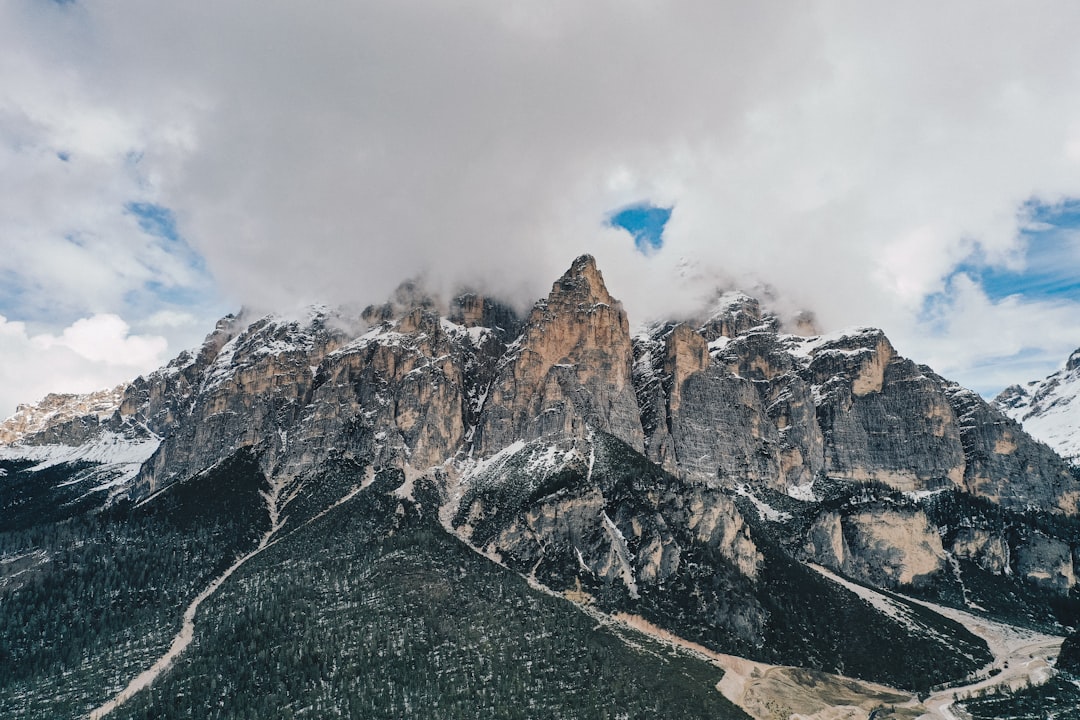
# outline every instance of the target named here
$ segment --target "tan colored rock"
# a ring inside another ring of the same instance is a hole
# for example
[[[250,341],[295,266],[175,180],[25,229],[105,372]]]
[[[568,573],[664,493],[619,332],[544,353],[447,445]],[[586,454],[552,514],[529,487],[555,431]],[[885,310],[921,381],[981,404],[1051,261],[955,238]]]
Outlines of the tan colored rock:
[[[881,392],[884,382],[885,370],[889,363],[895,356],[895,352],[889,342],[882,336],[876,344],[873,350],[865,360],[857,375],[852,381],[852,391],[855,396],[859,397],[872,393]]]
[[[850,554],[845,566],[853,576],[864,578],[876,583],[895,586],[911,585],[937,574],[944,568],[945,556],[939,534],[922,511],[906,512],[879,509],[856,513],[844,519],[845,533]]]
[[[818,517],[809,530],[804,549],[817,563],[874,585],[892,587],[918,584],[941,572],[945,563],[945,555],[939,534],[922,510],[896,510],[885,508],[875,508],[858,511],[844,516],[834,512],[827,512]]]
[[[107,419],[119,409],[127,386],[126,382],[114,388],[83,394],[48,394],[38,403],[19,404],[14,415],[0,423],[0,444],[11,444],[80,418],[88,417],[98,422]],[[75,443],[82,441],[80,437]]]
[[[710,361],[708,347],[703,337],[684,323],[675,326],[667,338],[665,344],[664,373],[670,379],[671,389],[669,397],[669,412],[678,413],[681,399],[681,388],[687,377],[708,367]]]
[[[689,498],[687,505],[687,527],[693,531],[700,542],[718,546],[725,557],[729,560],[745,575],[751,578],[757,577],[763,557],[750,537],[745,521],[733,502],[727,497],[695,489]]]
[[[1016,569],[1020,575],[1035,583],[1065,594],[1077,584],[1076,570],[1073,564],[1073,551],[1067,542],[1039,533],[1034,533],[1022,540],[1016,550]]]
[[[483,456],[496,452],[517,440],[530,440],[546,436],[584,436],[590,428],[610,433],[640,451],[643,447],[644,437],[631,376],[632,349],[627,317],[620,303],[610,296],[592,256],[581,256],[553,286],[547,300],[537,304],[530,315],[514,356],[504,365],[490,390],[478,430],[478,448]]]
[[[817,517],[808,532],[805,547],[807,554],[820,564],[833,570],[842,570],[849,553],[843,534],[843,529],[840,514],[833,512],[826,512]]]
[[[1007,541],[999,534],[984,528],[968,527],[961,527],[952,545],[952,551],[956,557],[972,561],[989,572],[996,574],[1004,574],[1009,571],[1010,553]]]

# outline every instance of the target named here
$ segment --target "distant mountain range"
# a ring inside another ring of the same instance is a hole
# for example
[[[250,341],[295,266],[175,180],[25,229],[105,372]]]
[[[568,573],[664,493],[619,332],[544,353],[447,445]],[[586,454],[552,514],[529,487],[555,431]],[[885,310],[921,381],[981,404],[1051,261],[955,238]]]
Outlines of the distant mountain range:
[[[1023,385],[1012,385],[994,398],[994,405],[1011,418],[1021,423],[1026,431],[1037,439],[1047,444],[1072,463],[1080,463],[1080,348],[1070,355],[1064,367],[1042,380],[1031,381]]]
[[[6,717],[430,717],[434,718],[769,717],[950,717],[955,702],[973,717],[1076,708],[1080,689],[1051,666],[1063,640],[1080,622],[1080,471],[1063,458],[1077,435],[1032,438],[1032,418],[1063,418],[1065,389],[1077,387],[1077,357],[1044,384],[1006,391],[994,404],[899,355],[881,330],[863,328],[821,336],[806,316],[787,322],[753,297],[721,293],[696,316],[655,323],[635,333],[591,256],[581,256],[524,317],[496,299],[471,291],[443,300],[413,282],[359,315],[319,306],[300,318],[227,316],[197,349],[118,389],[88,396],[51,396],[0,424],[0,715]]]

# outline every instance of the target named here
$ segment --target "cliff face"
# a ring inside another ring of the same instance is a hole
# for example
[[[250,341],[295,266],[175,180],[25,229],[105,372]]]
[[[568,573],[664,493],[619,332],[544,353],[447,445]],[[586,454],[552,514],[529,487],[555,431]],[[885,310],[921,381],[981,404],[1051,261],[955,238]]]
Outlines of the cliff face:
[[[779,334],[768,318],[732,337],[717,334],[718,329],[737,327],[725,310],[702,324],[661,325],[636,338],[635,365],[648,457],[686,480],[725,484],[752,482],[800,497],[810,496],[815,478],[825,476],[859,482],[879,482],[909,493],[953,486],[1009,507],[1050,507],[1075,515],[1078,483],[1061,458],[1026,435],[1018,426],[975,395],[898,355],[880,330],[862,330],[830,336],[807,338]]]
[[[829,568],[873,585],[887,587],[918,586],[941,572],[945,565],[945,553],[938,530],[931,526],[926,514],[916,510],[902,510],[887,508],[873,508],[842,515],[830,511],[818,517],[809,532],[806,550],[814,560]]]
[[[519,439],[527,441],[547,436],[566,435],[579,436],[591,429],[607,432],[641,450],[644,440],[631,374],[632,351],[627,316],[619,303],[610,296],[592,257],[582,255],[554,285],[547,299],[536,304],[526,321],[524,331],[505,358],[486,397],[476,436],[476,449],[482,454],[491,454]]]
[[[0,424],[0,444],[12,444],[25,439],[34,444],[57,443],[67,441],[70,445],[85,442],[101,422],[109,420],[119,408],[124,397],[126,386],[122,385],[115,388],[86,394],[49,394],[38,404],[20,404],[14,415]]]
[[[117,490],[138,498],[204,472],[244,448],[251,449],[266,477],[293,488],[332,462],[358,468],[403,470],[410,483],[423,477],[436,487],[446,527],[482,551],[559,589],[590,581],[640,598],[681,583],[686,592],[704,592],[699,570],[704,555],[750,583],[763,573],[765,536],[755,536],[737,497],[746,489],[783,497],[811,520],[786,532],[786,550],[867,582],[889,587],[925,584],[950,572],[950,558],[969,561],[993,575],[1013,574],[1064,592],[1076,584],[1071,539],[1050,534],[1007,537],[997,524],[969,524],[943,540],[917,499],[944,490],[965,493],[1019,513],[1035,508],[1076,516],[1080,483],[1061,459],[977,396],[900,356],[879,330],[864,329],[824,336],[789,335],[758,301],[738,293],[723,294],[699,318],[653,325],[632,338],[626,313],[608,290],[592,257],[580,256],[523,321],[507,306],[470,291],[444,304],[412,283],[403,284],[388,303],[366,309],[358,319],[321,307],[302,318],[223,318],[201,348],[120,389],[86,398],[49,398],[37,408],[25,407],[2,427],[5,457],[27,456],[30,446],[83,446],[97,438],[138,445],[138,478]],[[881,486],[909,498],[892,507],[825,507],[825,486]],[[750,643],[761,640],[766,615],[748,604],[725,628]]]

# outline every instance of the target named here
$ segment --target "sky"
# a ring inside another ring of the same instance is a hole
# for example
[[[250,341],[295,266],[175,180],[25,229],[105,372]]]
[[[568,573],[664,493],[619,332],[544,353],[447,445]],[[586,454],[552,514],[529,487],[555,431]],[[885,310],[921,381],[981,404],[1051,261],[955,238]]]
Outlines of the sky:
[[[403,278],[422,277],[435,288],[478,287],[527,308],[583,251],[594,254],[613,294],[622,299],[634,324],[659,316],[689,317],[716,288],[769,288],[779,307],[813,310],[823,328],[881,326],[901,353],[989,396],[1009,384],[1046,376],[1080,345],[1080,48],[1080,4],[1066,0],[875,3],[834,1],[478,0],[402,2],[233,0],[211,3],[149,3],[138,0],[7,0],[0,4],[0,417],[50,391],[83,392],[129,380],[199,343],[218,317],[241,307],[286,311],[313,302],[360,304],[382,301]]]

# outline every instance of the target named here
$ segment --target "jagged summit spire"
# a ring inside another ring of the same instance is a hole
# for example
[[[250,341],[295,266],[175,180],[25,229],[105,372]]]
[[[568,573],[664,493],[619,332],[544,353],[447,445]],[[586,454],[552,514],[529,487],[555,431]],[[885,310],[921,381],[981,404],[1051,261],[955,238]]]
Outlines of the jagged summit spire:
[[[548,303],[565,304],[571,303],[578,304],[604,304],[611,305],[618,303],[607,290],[602,274],[598,268],[594,256],[587,254],[583,254],[574,260],[569,269],[553,284],[551,293],[548,299]]]

